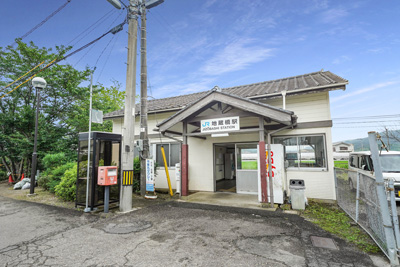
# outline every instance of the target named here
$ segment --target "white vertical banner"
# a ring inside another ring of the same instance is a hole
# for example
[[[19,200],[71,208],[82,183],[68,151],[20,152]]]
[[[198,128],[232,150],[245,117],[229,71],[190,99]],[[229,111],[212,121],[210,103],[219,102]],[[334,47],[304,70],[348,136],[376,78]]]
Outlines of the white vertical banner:
[[[286,179],[284,165],[284,152],[283,145],[279,144],[271,144],[271,157],[272,173],[273,187],[274,199],[274,203],[283,204],[284,202],[284,179]],[[266,157],[266,175],[267,183],[268,201],[270,201],[270,189],[269,182],[268,159],[268,145],[266,144],[264,149],[259,147],[259,153],[265,153]],[[261,177],[260,169],[258,166],[258,173],[259,181],[258,185],[259,191],[258,189],[259,195],[259,202],[261,202],[261,181],[260,177]],[[260,166],[260,164],[257,165]]]
[[[154,192],[155,190],[155,185],[154,187],[155,182],[154,177],[154,160],[152,159],[146,159],[146,191],[149,192]]]

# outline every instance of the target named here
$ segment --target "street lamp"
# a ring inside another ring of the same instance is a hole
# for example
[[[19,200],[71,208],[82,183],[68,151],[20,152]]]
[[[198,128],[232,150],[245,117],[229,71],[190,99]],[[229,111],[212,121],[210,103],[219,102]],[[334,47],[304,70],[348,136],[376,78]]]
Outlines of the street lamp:
[[[34,144],[34,148],[32,156],[32,164],[31,177],[30,194],[33,195],[34,193],[34,189],[36,181],[35,178],[37,163],[37,146],[38,126],[39,107],[40,105],[40,89],[44,89],[46,87],[47,83],[44,78],[38,77],[36,77],[32,79],[32,86],[36,88],[36,114],[35,125]]]

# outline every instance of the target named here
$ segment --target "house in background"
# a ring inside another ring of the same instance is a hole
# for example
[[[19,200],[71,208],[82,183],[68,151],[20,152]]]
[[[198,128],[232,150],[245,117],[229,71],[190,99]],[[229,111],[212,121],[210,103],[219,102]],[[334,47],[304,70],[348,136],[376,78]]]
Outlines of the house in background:
[[[269,81],[221,89],[217,87],[209,91],[148,101],[148,127],[151,156],[160,166],[164,166],[160,150],[162,145],[165,150],[170,177],[175,177],[175,165],[180,162],[181,170],[181,195],[185,196],[192,192],[198,191],[243,193],[258,195],[259,202],[267,202],[270,194],[267,179],[266,147],[272,143],[272,175],[275,199],[276,195],[275,185],[282,194],[289,194],[288,185],[289,179],[304,179],[306,188],[305,193],[308,198],[335,200],[335,188],[331,130],[332,124],[329,99],[329,92],[333,90],[345,90],[348,81],[328,71],[319,71],[311,73]],[[118,110],[105,115],[104,119],[113,120],[113,133],[122,133],[124,110]],[[156,188],[168,188],[163,167],[159,167],[155,183]],[[135,141],[139,138],[139,115],[137,111],[135,129]],[[176,188],[176,179],[171,179],[172,187]]]
[[[348,160],[349,156],[350,153],[354,151],[354,145],[349,143],[341,142],[335,142],[337,143],[333,143],[333,150],[334,160]]]

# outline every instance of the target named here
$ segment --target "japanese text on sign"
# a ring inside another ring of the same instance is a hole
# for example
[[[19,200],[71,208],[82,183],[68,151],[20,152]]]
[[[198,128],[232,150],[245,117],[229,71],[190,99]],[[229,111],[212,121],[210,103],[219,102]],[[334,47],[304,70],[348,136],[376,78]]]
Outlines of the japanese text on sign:
[[[150,192],[154,192],[154,160],[152,159],[146,159],[146,191]]]
[[[275,165],[274,164],[274,154],[272,150],[271,151],[271,167],[272,173],[272,177],[273,179],[275,175],[274,174],[274,169],[276,169]],[[269,177],[269,172],[268,157],[268,149],[266,152],[266,167],[267,177]]]
[[[228,117],[226,118],[222,118],[203,120],[201,122],[201,132],[203,133],[222,132],[226,132],[240,130],[240,128],[239,117]]]

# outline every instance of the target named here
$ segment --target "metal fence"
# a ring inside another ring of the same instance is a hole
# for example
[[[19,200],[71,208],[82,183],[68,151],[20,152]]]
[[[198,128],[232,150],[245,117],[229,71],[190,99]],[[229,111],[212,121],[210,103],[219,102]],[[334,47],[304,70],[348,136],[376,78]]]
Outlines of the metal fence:
[[[390,189],[392,183],[387,184],[385,192],[386,198],[383,202],[379,200],[378,191],[382,188],[377,188],[377,184],[376,180],[373,176],[364,174],[360,172],[345,169],[335,168],[335,174],[337,201],[339,206],[356,222],[368,233],[390,260],[392,264],[398,264],[397,253],[400,242],[396,204],[394,196],[394,192]],[[384,221],[385,215],[390,217],[391,225],[385,225]],[[388,235],[384,227],[392,227],[392,234]],[[383,210],[389,211],[389,215]]]

